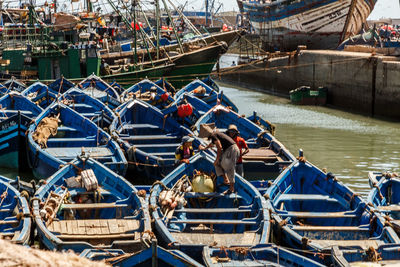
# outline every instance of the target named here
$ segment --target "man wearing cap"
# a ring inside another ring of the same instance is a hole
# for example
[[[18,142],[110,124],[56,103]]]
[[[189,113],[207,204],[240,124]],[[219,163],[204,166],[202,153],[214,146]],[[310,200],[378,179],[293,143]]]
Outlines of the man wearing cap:
[[[238,135],[240,134],[236,126],[237,125],[231,124],[228,128],[226,134],[232,138],[235,142],[239,149],[240,154],[238,159],[236,163],[236,173],[237,173],[243,177],[244,175],[244,171],[243,167],[242,156],[248,153],[249,151],[248,147],[244,139]]]
[[[202,137],[207,137],[211,142],[208,146],[204,147],[199,147],[199,149],[204,150],[209,148],[215,145],[217,148],[217,156],[214,164],[217,176],[222,176],[224,179],[224,183],[229,186],[229,190],[226,192],[234,192],[235,174],[235,166],[240,153],[238,148],[234,140],[230,137],[224,133],[218,132],[219,131],[213,132],[210,126],[204,125],[204,136]]]
[[[176,162],[179,163],[189,163],[189,158],[193,156],[194,154],[194,150],[192,146],[192,142],[194,141],[194,138],[189,136],[184,136],[182,139],[181,145],[177,148],[175,154]]]

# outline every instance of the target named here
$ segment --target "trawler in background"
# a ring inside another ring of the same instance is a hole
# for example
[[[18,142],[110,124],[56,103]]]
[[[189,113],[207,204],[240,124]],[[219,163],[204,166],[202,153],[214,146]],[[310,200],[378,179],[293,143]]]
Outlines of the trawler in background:
[[[335,49],[340,43],[351,35],[358,34],[363,27],[367,18],[372,11],[377,1],[373,0],[318,0],[304,1],[282,0],[237,0],[241,13],[247,16],[256,33],[260,35],[265,45],[265,48],[269,50],[290,51],[296,49],[298,45],[305,45],[310,49]]]

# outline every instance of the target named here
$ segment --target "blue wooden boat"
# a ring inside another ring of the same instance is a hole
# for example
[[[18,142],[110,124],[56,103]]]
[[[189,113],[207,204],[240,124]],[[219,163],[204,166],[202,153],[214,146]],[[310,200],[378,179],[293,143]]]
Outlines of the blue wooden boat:
[[[154,82],[157,85],[163,89],[171,94],[171,96],[174,96],[176,92],[177,91],[175,87],[165,79],[163,78],[160,79]]]
[[[229,125],[232,124],[236,125],[241,136],[246,142],[249,148],[249,152],[243,156],[244,177],[249,180],[270,180],[276,178],[283,168],[291,164],[296,159],[278,140],[265,130],[258,125],[252,122],[246,118],[227,108],[219,105],[211,109],[200,118],[198,120],[194,126],[198,134],[202,124],[212,124],[221,132],[225,132]]]
[[[57,99],[57,93],[52,90],[47,86],[44,84],[40,82],[35,82],[23,91],[20,93],[24,96],[33,102],[38,105],[43,109],[45,109]]]
[[[162,110],[163,114],[167,115],[175,119],[179,123],[191,129],[198,120],[201,117],[208,111],[213,107],[202,100],[190,94],[185,93],[178,99],[174,101],[174,103],[167,108]],[[189,104],[193,112],[188,116],[181,116],[178,111],[180,107],[183,107]]]
[[[160,110],[145,102],[136,99],[123,104],[117,109],[119,116],[110,127],[110,131],[116,136],[126,152],[129,163],[129,167],[145,175],[148,178],[143,182],[148,184],[160,179],[169,173],[176,166],[175,159],[175,152],[181,142],[182,137],[193,134],[190,130],[179,124],[173,119],[165,116]],[[193,143],[193,148],[196,150],[202,141],[196,137]]]
[[[221,91],[220,90],[220,88],[216,82],[209,76],[206,77],[200,80],[204,83],[213,89],[217,92]]]
[[[207,179],[204,175],[199,173],[205,173],[212,177],[215,172],[213,163],[215,159],[202,151],[192,157],[189,164],[182,164],[166,176],[161,182],[154,185],[151,191],[150,200],[150,205],[154,208],[152,214],[160,242],[185,252],[196,260],[200,261],[199,257],[204,246],[252,246],[269,241],[270,226],[269,219],[269,214],[266,201],[251,184],[239,176],[235,176],[235,193],[228,194],[224,192],[229,187],[222,184],[222,177],[214,178],[215,189],[205,190],[198,189],[197,184],[201,184],[203,179]],[[172,205],[169,207],[164,205],[168,200],[169,190],[176,194],[175,200],[180,203],[174,210]],[[204,181],[205,185],[209,182]]]
[[[268,266],[287,266],[310,267],[321,267],[325,266],[306,257],[302,256],[283,248],[277,246],[273,244],[260,244],[253,247],[204,247],[203,254],[203,258],[206,266],[211,267],[233,266],[238,267],[242,267],[251,266],[255,267]]]
[[[376,249],[361,250],[357,249],[340,249],[337,247],[332,248],[332,266],[338,267],[359,266],[400,266],[400,245],[383,245]]]
[[[265,120],[258,115],[256,111],[253,111],[253,114],[247,117],[247,119],[256,124],[265,130],[269,132],[273,135],[275,135],[275,132],[276,126],[270,122],[266,120]]]
[[[391,227],[385,226],[384,221],[372,211],[370,207],[355,193],[339,181],[330,173],[325,173],[301,157],[301,161],[296,161],[283,171],[266,192],[265,196],[270,202],[273,207],[272,218],[274,222],[274,229],[278,242],[292,248],[309,250],[316,259],[329,265],[330,257],[320,258],[320,253],[331,253],[331,247],[367,249],[371,247],[377,249],[380,245],[388,243],[399,243],[400,240]]]
[[[7,89],[9,92],[14,91],[19,92],[19,93],[26,89],[26,85],[22,82],[17,80],[13,77],[11,79],[4,82],[3,84]]]
[[[83,151],[102,163],[112,170],[122,175],[126,173],[127,163],[122,150],[116,142],[112,140],[110,136],[93,122],[81,115],[64,104],[55,102],[39,115],[29,129],[28,136],[28,154],[30,166],[35,176],[40,179],[46,178],[54,173],[63,165],[79,156]],[[52,116],[59,116],[60,121],[55,136],[51,136],[40,145],[34,139],[34,133],[42,120]]]
[[[14,243],[24,245],[28,245],[29,240],[31,231],[31,227],[32,223],[30,216],[30,210],[28,202],[26,198],[20,194],[16,188],[10,184],[11,180],[0,175],[0,193],[1,197],[0,204],[0,238],[9,240]]]
[[[99,100],[92,97],[76,87],[70,89],[61,96],[60,99],[63,103],[67,105],[81,115],[93,121],[96,125],[102,129],[107,129],[116,117],[115,113],[105,104]]]
[[[115,248],[122,249],[127,252],[136,252],[148,247],[150,243],[150,218],[146,202],[134,186],[122,177],[113,172],[104,165],[89,157],[82,156],[66,165],[49,178],[37,191],[35,197],[32,201],[33,213],[40,242],[46,248],[52,250],[72,250],[79,253],[86,249],[98,248],[103,249]]]
[[[237,106],[225,95],[221,91],[220,93],[200,80],[196,79],[184,87],[176,93],[174,97],[176,100],[182,97],[183,94],[186,93],[192,94],[197,97],[201,99],[212,107],[218,104],[220,104],[230,108],[236,112],[238,112]]]
[[[400,198],[397,193],[400,188],[400,179],[397,174],[393,173],[387,173],[369,172],[369,177],[372,184],[372,188],[368,196],[368,203],[371,203],[375,209],[377,211],[384,216],[387,224],[393,227],[397,234],[400,234]]]
[[[42,109],[23,96],[14,92],[12,92],[0,98],[0,167],[10,168],[23,170],[27,168],[26,139],[26,132],[32,120],[42,112]]]
[[[64,93],[71,88],[75,86],[75,84],[70,81],[62,76],[62,77],[54,81],[48,85],[49,89],[50,89],[58,94],[62,94]]]
[[[125,253],[121,250],[111,249],[104,250],[94,249],[87,249],[83,251],[80,255],[80,257],[84,257],[96,261],[104,260],[105,262],[114,266],[124,267],[139,266],[162,266],[191,267],[201,267],[204,266],[194,260],[184,253],[178,250],[168,250],[156,245],[144,250],[134,253]]]
[[[125,91],[125,88],[114,80],[115,81],[110,82],[109,85],[113,88],[114,88],[116,92],[120,95]]]
[[[125,91],[121,94],[121,98],[124,102],[130,99],[139,99],[152,105],[156,107],[161,110],[169,106],[174,100],[172,96],[166,91],[153,82],[147,79],[145,79],[137,83],[130,87]]]
[[[92,74],[78,84],[78,87],[90,96],[98,99],[107,105],[112,109],[114,109],[120,105],[120,97],[117,91],[107,83],[97,76]]]

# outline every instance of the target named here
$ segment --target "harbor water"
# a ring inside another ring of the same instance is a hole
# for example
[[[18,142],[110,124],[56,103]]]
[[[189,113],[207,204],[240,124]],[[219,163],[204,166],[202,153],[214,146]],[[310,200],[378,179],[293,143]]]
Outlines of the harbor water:
[[[306,159],[321,168],[325,168],[358,193],[366,196],[369,190],[368,179],[368,171],[399,171],[400,159],[400,125],[395,122],[390,122],[353,114],[325,107],[292,105],[288,99],[270,95],[262,92],[220,84],[223,91],[238,107],[242,114],[249,115],[255,110],[258,114],[276,125],[276,137],[296,156],[299,149],[303,149]]]

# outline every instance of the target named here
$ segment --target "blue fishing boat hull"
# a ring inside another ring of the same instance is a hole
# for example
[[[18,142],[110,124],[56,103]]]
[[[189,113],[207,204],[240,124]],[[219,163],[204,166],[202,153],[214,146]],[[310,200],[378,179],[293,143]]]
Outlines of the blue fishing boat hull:
[[[136,99],[128,102],[122,105],[117,109],[119,116],[110,126],[110,130],[124,149],[129,162],[129,167],[131,171],[145,178],[141,183],[151,184],[155,181],[161,179],[176,167],[175,151],[181,144],[182,137],[194,134],[190,130],[178,123],[170,117],[166,118],[160,110],[153,106],[145,102]],[[204,144],[199,138],[194,138],[193,144],[193,148],[197,149],[199,145]],[[207,153],[214,154],[212,151]]]
[[[332,249],[332,266],[338,267],[357,266],[358,263],[361,266],[396,266],[400,264],[400,245],[383,245],[376,249],[372,249],[367,251],[354,249],[340,249],[336,247]]]
[[[21,96],[22,95],[26,97],[37,105],[38,105],[43,109],[45,109],[57,99],[57,92],[55,92],[47,86],[40,82],[36,82],[21,92]]]
[[[327,174],[308,162],[303,160],[295,162],[285,169],[271,185],[265,195],[273,209],[272,217],[274,221],[274,232],[279,243],[297,249],[310,250],[316,254],[309,256],[328,265],[332,260],[328,257],[320,257],[323,253],[331,254],[331,247],[338,246],[344,248],[356,248],[362,250],[388,243],[398,243],[400,240],[391,227],[385,226],[384,221],[372,211],[370,207],[356,194],[334,177],[331,173]]]
[[[159,183],[152,188],[150,198],[150,205],[154,208],[152,214],[155,221],[155,227],[161,243],[180,250],[186,253],[197,261],[201,261],[200,255],[204,246],[217,242],[219,246],[245,246],[268,242],[269,238],[269,214],[266,202],[252,185],[236,174],[235,181],[235,194],[222,194],[228,187],[222,184],[222,176],[215,179],[216,188],[215,192],[205,193],[186,192],[184,196],[187,201],[186,207],[177,208],[169,221],[159,205],[159,196],[163,188]],[[215,172],[213,163],[215,159],[202,152],[192,157],[189,164],[182,164],[160,182],[168,188],[172,188],[177,181],[184,177],[191,179],[196,170],[211,174]],[[204,230],[195,228],[200,224],[207,226]]]
[[[98,160],[114,171],[121,175],[125,175],[127,167],[127,162],[122,150],[116,142],[111,139],[111,137],[94,123],[63,104],[59,103],[54,103],[36,118],[35,123],[30,126],[28,133],[28,154],[29,164],[35,176],[39,179],[43,179],[49,177],[61,167],[65,165],[83,152]],[[33,134],[41,120],[52,114],[60,114],[61,125],[58,125],[57,135],[49,138],[47,141],[47,147],[43,148],[38,145],[33,139]]]
[[[208,247],[204,247],[203,254],[203,258],[206,266],[211,267],[220,267],[228,265],[232,266],[239,267],[251,266],[255,267],[268,266],[287,266],[310,267],[320,267],[325,266],[306,257],[302,256],[283,248],[277,246],[273,244],[262,244],[252,247],[226,247],[222,248]]]
[[[126,255],[122,250],[84,250],[80,255],[80,257],[85,257],[91,260],[99,261],[100,260],[105,260],[114,266],[124,267],[139,266],[152,266],[152,264],[158,266],[195,267],[199,267],[204,266],[194,260],[184,253],[178,250],[167,250],[159,246],[151,247],[142,251],[138,252],[134,254],[130,254]],[[113,257],[118,257],[114,259]]]
[[[20,194],[17,189],[10,184],[10,179],[0,176],[0,194],[2,195],[2,199],[0,205],[2,211],[0,214],[0,234],[2,238],[7,239],[14,243],[22,245],[28,245],[30,238],[31,233],[32,221],[30,215],[30,210],[29,205],[27,199]]]
[[[75,86],[75,84],[68,80],[63,77],[60,78],[54,81],[48,85],[49,89],[50,89],[57,94],[62,94],[64,93],[71,88]]]
[[[102,164],[91,158],[79,157],[59,170],[46,181],[37,191],[32,204],[34,217],[40,242],[46,248],[52,250],[72,250],[79,253],[86,249],[122,249],[127,252],[136,252],[146,248],[149,242],[150,218],[145,200],[138,196],[138,192],[135,187],[122,177],[118,175]],[[68,204],[62,203],[59,210],[54,210],[57,218],[49,222],[42,217],[43,208],[40,203],[45,202],[49,195],[55,193],[61,196],[67,192]],[[92,169],[98,184],[98,191],[87,190],[83,187],[69,187],[65,179],[78,176],[81,171]],[[87,195],[89,200],[95,199],[87,204],[79,201],[82,195]],[[81,209],[81,205],[89,205],[88,209]],[[100,196],[96,199],[96,193]],[[97,227],[102,231],[96,231]]]

